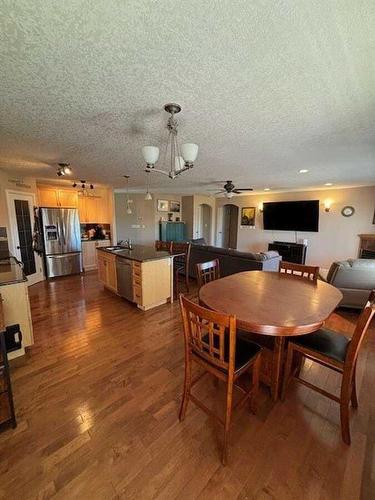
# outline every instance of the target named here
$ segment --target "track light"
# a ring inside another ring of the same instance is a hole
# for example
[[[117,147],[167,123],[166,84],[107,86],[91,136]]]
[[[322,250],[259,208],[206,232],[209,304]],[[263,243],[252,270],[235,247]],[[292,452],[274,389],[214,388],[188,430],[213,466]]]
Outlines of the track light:
[[[72,173],[72,168],[71,168],[69,163],[60,163],[58,164],[59,166],[57,171],[57,175],[60,177],[60,176],[71,175]]]

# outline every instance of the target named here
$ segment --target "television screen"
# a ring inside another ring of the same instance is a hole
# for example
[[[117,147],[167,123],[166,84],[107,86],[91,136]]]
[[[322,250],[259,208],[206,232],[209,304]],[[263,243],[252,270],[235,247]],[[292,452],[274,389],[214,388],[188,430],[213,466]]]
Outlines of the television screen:
[[[263,204],[263,225],[265,230],[299,231],[310,232],[318,232],[319,228],[319,200],[310,200],[306,201],[267,202]]]

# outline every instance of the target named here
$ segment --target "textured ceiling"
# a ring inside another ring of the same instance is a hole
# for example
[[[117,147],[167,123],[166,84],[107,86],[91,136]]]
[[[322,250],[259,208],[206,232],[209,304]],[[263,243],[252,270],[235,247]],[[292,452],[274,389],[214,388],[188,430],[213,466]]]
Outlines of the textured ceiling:
[[[200,150],[195,168],[174,181],[157,174],[152,175],[152,189],[176,191],[207,191],[209,181],[229,178],[239,185],[257,188],[290,189],[319,186],[327,182],[343,185],[375,184],[375,2],[371,0],[242,0],[158,0],[89,0],[67,0],[60,2],[41,0],[2,0],[0,7],[0,86],[1,90],[0,123],[0,167],[7,168],[21,176],[55,177],[57,161],[70,161],[76,178],[122,186],[121,174],[129,174],[131,187],[140,188],[145,184],[141,146],[148,144],[162,145],[167,114],[162,110],[165,102],[179,102],[184,109],[179,117],[181,139],[198,142]],[[307,175],[296,174],[300,168],[310,169]]]

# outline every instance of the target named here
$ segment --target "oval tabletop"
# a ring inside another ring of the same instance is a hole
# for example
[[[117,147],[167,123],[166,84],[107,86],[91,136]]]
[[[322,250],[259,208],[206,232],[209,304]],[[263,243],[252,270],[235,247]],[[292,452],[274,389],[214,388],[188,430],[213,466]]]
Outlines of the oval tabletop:
[[[343,297],[342,293],[331,285],[320,280],[314,282],[284,273],[259,271],[248,271],[231,275],[211,282],[203,286],[199,292],[200,303],[213,310],[236,315],[238,328],[257,333],[274,336],[284,336],[310,333],[320,328],[323,323],[337,306]]]

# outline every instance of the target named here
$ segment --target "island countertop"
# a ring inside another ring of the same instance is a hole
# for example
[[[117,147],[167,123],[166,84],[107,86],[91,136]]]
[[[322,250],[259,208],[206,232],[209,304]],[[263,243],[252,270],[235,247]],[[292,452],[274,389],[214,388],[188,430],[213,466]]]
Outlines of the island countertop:
[[[172,256],[169,252],[165,251],[160,251],[156,250],[154,246],[134,245],[131,250],[125,248],[119,249],[110,249],[113,247],[98,247],[96,251],[99,251],[113,254],[120,257],[141,262],[170,258]]]
[[[27,279],[19,262],[14,257],[10,256],[7,258],[0,260],[0,286],[13,284],[15,283],[19,283],[27,281]]]

